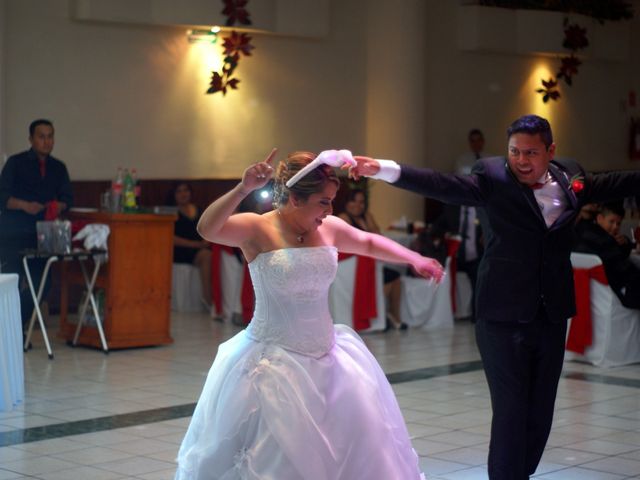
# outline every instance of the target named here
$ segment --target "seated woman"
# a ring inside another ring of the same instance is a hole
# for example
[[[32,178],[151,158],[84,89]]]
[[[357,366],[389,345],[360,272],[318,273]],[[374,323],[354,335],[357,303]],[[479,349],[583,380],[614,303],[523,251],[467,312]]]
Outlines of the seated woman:
[[[380,229],[372,215],[368,212],[368,208],[366,196],[363,190],[359,189],[352,189],[348,193],[344,212],[338,216],[351,225],[366,232],[380,234]],[[385,330],[392,328],[399,330],[403,330],[407,329],[407,325],[401,320],[400,312],[401,292],[401,285],[400,274],[395,270],[386,267],[383,269],[384,281],[384,294],[387,300],[388,309],[387,318],[387,326]]]
[[[199,269],[202,287],[202,301],[210,312],[212,303],[211,274],[211,254],[210,243],[202,238],[197,231],[197,226],[201,213],[197,206],[191,202],[192,186],[186,182],[178,182],[173,188],[171,200],[177,207],[178,218],[174,228],[174,245],[173,262],[190,264],[194,265]]]

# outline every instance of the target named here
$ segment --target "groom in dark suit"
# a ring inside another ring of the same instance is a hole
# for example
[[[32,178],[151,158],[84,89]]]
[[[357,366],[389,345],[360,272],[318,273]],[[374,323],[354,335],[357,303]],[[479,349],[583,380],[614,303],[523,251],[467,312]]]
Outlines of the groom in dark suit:
[[[554,161],[555,146],[548,121],[535,115],[528,115],[515,120],[507,130],[508,156],[479,159],[469,175],[443,174],[430,169],[399,165],[392,161],[355,156],[358,164],[351,172],[353,177],[366,176],[383,179],[397,186],[447,203],[483,207],[482,226],[484,234],[485,250],[478,271],[476,299],[476,338],[490,389],[493,413],[488,465],[490,479],[524,480],[535,472],[545,447],[551,427],[557,387],[563,364],[567,319],[575,314],[574,286],[570,258],[574,221],[581,207],[587,203],[608,201],[636,195],[640,192],[640,172],[618,172],[590,175],[576,161]]]

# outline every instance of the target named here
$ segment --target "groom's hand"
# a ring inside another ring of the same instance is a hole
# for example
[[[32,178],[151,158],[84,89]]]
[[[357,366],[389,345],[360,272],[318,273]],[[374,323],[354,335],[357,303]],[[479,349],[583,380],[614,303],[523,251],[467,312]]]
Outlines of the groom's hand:
[[[370,157],[360,156],[353,156],[354,160],[356,161],[356,165],[349,167],[349,176],[355,180],[359,180],[361,176],[369,177],[374,175],[378,173],[380,169],[380,163],[375,159]]]

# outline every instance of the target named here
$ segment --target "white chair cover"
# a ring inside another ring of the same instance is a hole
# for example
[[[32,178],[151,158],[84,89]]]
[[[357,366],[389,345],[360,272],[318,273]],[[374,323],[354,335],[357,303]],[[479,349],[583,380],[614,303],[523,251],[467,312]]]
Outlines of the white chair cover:
[[[402,277],[401,318],[409,327],[420,327],[424,329],[445,328],[453,328],[454,321],[451,303],[450,286],[450,259],[448,256],[445,266],[446,275],[439,285],[425,279],[406,276]]]
[[[171,310],[178,312],[201,312],[205,311],[205,306],[202,301],[202,287],[199,270],[193,265],[182,263],[173,263],[172,270],[172,279]]]
[[[220,275],[223,317],[225,321],[230,321],[234,314],[242,316],[242,306],[241,299],[244,269],[244,265],[238,259],[235,254],[222,250],[220,264]]]
[[[599,367],[611,367],[640,362],[640,310],[629,309],[623,306],[611,288],[591,279],[590,284],[592,329],[593,341],[591,346],[585,349],[584,356],[570,351],[566,352],[566,359],[585,360]],[[571,253],[571,261],[574,268],[588,269],[602,264],[601,259],[596,255],[577,253]]]
[[[472,289],[470,280],[466,272],[462,272],[458,271],[456,274],[455,299],[456,308],[455,315],[455,319],[467,318],[471,316],[472,312]]]
[[[0,412],[9,411],[24,401],[24,375],[20,305],[17,274],[0,274]]]
[[[329,297],[329,306],[334,322],[348,325],[353,328],[353,299],[355,283],[356,266],[357,256],[353,256],[339,262],[336,277],[330,288]],[[383,288],[383,266],[382,262],[376,261],[376,299],[377,317],[370,320],[370,328],[363,330],[359,332],[383,331],[386,324],[386,305]]]

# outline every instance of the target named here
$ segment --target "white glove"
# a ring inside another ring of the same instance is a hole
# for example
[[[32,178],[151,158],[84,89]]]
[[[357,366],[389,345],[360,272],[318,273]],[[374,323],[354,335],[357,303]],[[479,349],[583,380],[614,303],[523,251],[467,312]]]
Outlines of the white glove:
[[[312,170],[316,168],[322,164],[326,164],[332,167],[340,167],[345,164],[348,164],[352,166],[356,166],[356,162],[353,157],[350,151],[342,149],[344,150],[326,150],[320,153],[313,161],[308,164],[287,181],[286,184],[287,188],[291,188],[293,186],[302,178]]]

